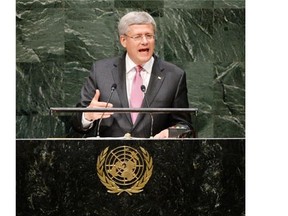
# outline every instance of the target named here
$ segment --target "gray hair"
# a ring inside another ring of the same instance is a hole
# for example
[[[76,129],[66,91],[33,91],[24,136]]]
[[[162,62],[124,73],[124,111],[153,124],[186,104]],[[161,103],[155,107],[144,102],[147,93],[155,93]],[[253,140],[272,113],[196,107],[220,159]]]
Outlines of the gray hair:
[[[121,18],[119,22],[118,27],[119,36],[124,34],[128,32],[128,27],[131,25],[148,24],[152,24],[154,29],[154,32],[156,32],[156,23],[152,16],[146,12],[138,12],[134,11],[128,13]]]

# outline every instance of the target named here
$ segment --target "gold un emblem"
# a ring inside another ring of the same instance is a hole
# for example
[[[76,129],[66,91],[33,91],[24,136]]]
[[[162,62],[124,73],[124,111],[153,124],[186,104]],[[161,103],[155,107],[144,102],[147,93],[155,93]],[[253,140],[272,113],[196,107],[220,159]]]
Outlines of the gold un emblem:
[[[138,150],[129,146],[121,146],[116,148],[115,148],[108,152],[109,147],[105,148],[100,154],[97,159],[97,163],[96,167],[98,176],[102,184],[108,189],[107,192],[114,193],[118,195],[122,193],[122,192],[126,192],[131,195],[134,193],[139,193],[143,191],[143,188],[149,180],[152,174],[153,166],[153,161],[148,152],[143,148],[139,147],[141,151]]]

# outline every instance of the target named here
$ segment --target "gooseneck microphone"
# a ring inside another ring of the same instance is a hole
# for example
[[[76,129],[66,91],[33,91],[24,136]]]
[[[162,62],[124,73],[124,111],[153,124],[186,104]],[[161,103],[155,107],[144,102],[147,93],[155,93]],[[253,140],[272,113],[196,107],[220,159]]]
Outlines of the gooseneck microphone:
[[[117,84],[113,83],[115,84],[112,84],[110,94],[105,106],[106,109],[111,99],[113,94],[117,87]],[[100,126],[105,112],[103,112],[100,118],[98,123],[97,132],[96,136],[99,137]]]
[[[144,98],[147,108],[151,108],[150,107],[148,103],[146,96],[145,98],[146,94],[146,89],[145,85],[141,85],[141,90],[144,94]],[[151,119],[150,134],[150,138],[153,138],[153,133],[154,119],[152,114],[150,113],[149,112]]]

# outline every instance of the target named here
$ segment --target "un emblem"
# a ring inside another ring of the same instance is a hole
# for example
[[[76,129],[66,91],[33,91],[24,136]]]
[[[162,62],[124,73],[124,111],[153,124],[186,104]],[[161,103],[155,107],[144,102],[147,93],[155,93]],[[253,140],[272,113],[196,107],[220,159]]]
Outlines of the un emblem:
[[[126,192],[131,195],[134,193],[139,193],[143,191],[143,188],[149,180],[152,174],[153,166],[153,161],[148,152],[144,148],[140,147],[140,152],[136,149],[129,146],[121,146],[116,148],[115,148],[109,152],[109,147],[105,148],[100,154],[97,159],[96,170],[97,168],[97,174],[102,184],[107,188],[109,193],[114,193],[118,195],[122,193],[122,192]]]

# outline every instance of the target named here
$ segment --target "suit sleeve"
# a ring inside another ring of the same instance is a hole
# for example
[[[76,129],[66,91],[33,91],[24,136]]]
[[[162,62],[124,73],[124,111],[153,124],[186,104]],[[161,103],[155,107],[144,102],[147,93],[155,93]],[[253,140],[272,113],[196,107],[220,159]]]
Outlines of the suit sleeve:
[[[75,106],[77,107],[87,107],[90,103],[94,96],[97,88],[97,83],[95,77],[95,66],[94,64],[89,75],[86,80],[86,81],[81,90],[80,98],[80,102]],[[82,132],[86,133],[89,131],[95,130],[95,126],[98,121],[94,122],[92,126],[88,128],[84,128],[82,124],[82,116],[83,112],[76,112],[78,113],[74,113],[72,117],[72,126],[77,132],[84,133]]]

